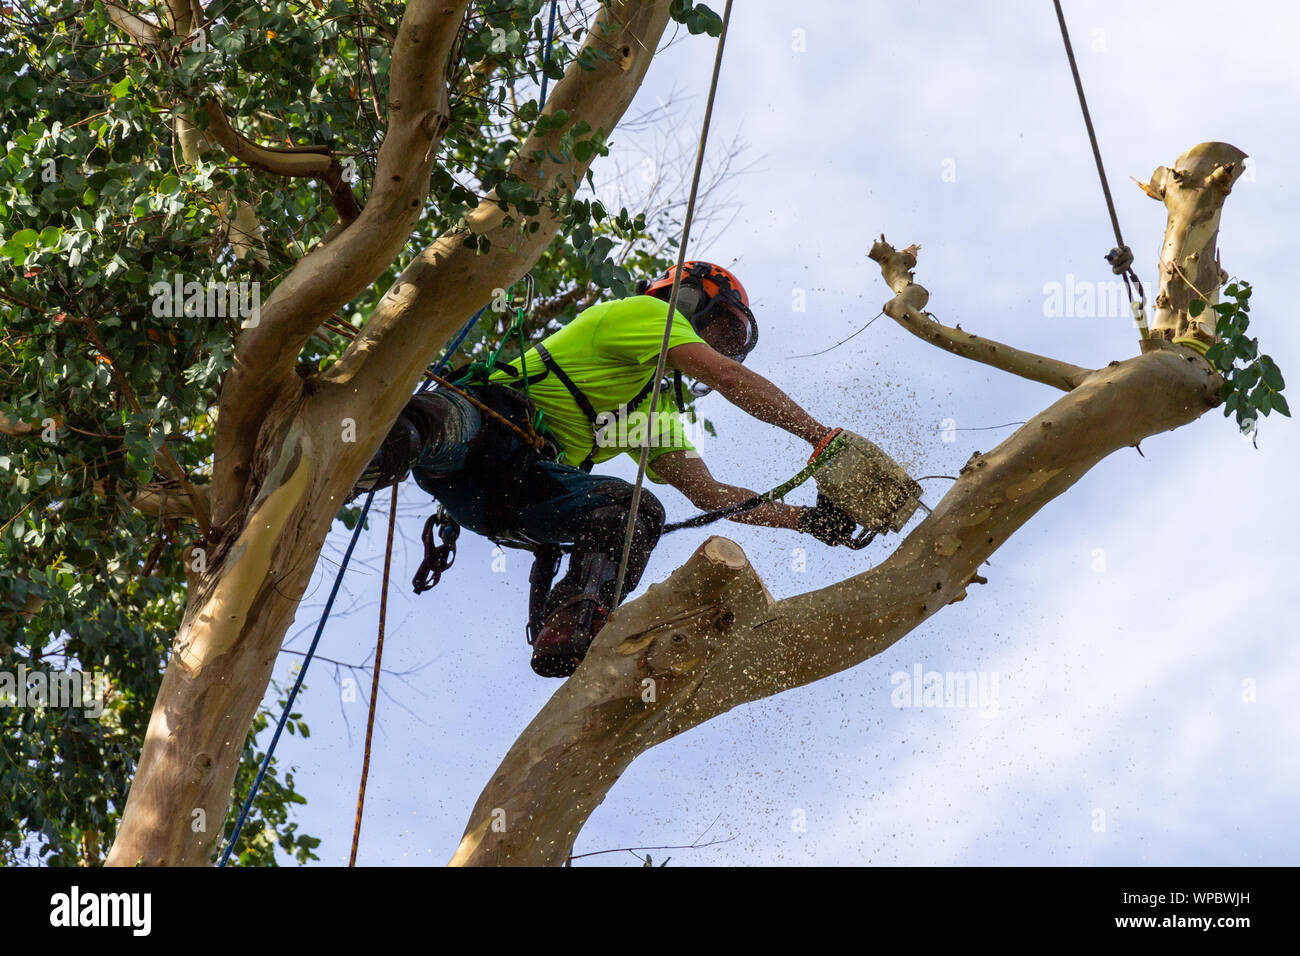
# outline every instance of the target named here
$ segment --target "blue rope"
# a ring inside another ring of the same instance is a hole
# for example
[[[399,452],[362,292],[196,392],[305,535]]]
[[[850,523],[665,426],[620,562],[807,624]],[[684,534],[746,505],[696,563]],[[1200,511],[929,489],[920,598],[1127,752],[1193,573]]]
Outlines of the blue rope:
[[[225,866],[239,837],[256,795],[259,790],[306,673],[328,618],[375,494],[373,490],[368,494],[315,633],[257,775],[243,806],[231,836],[224,849],[218,866]],[[434,374],[440,374],[477,324],[488,306],[484,305],[464,326],[450,344],[437,364],[433,368]],[[544,69],[551,57],[558,0],[552,0],[543,63],[543,72],[538,113],[544,110],[549,82]],[[433,384],[425,379],[417,390],[417,394],[423,392]]]
[[[551,54],[556,18],[558,0],[552,0],[543,63],[543,69],[539,108],[539,113],[545,108],[549,77],[545,74],[545,67],[549,62]]]
[[[334,583],[315,633],[301,666],[295,683],[288,698],[276,729],[253,784],[245,801],[233,831],[223,851],[218,866],[225,867],[237,841],[268,768],[275,748],[286,724],[296,697],[300,689],[341,585],[342,579],[360,535],[375,494],[374,489],[368,494],[342,561]]]
[[[465,325],[449,345],[441,358],[432,369],[433,373],[440,375],[448,364],[452,356],[459,348],[465,339],[476,325],[487,308],[486,304]],[[424,379],[417,390],[417,394],[423,393],[435,384],[428,379]]]

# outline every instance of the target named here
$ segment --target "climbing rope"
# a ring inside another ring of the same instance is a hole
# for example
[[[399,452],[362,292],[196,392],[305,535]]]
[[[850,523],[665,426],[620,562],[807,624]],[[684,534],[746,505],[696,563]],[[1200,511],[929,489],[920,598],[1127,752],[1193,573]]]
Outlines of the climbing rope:
[[[1132,267],[1133,251],[1124,243],[1116,210],[1108,183],[1093,123],[1091,118],[1060,0],[1053,0],[1059,25],[1105,199],[1117,244],[1105,257],[1114,274],[1123,276],[1133,316],[1143,339],[1150,338],[1145,311],[1145,294],[1141,281]],[[1139,295],[1135,301],[1133,290],[1135,284]]]
[[[700,179],[733,1],[727,0],[722,19],[722,26],[719,36],[686,212],[678,247],[678,257],[668,304],[666,322],[647,408],[653,415],[658,407],[662,379],[664,375],[673,322]],[[617,607],[622,599],[627,568],[629,561],[648,458],[650,442],[648,437],[638,455],[638,465],[613,595],[613,607]]]
[[[558,0],[552,0],[542,64],[542,74],[538,110],[539,116],[544,110],[547,97],[549,78],[546,73],[546,67],[551,59],[557,11]],[[488,306],[486,305],[474,314],[449,345],[434,371],[440,371],[460,347],[475,327]],[[416,391],[421,393],[427,390],[431,383],[426,379]]]
[[[370,760],[385,631],[387,600],[398,499],[398,484],[394,482],[392,489],[386,549],[381,590],[377,639],[365,740],[363,760],[352,843],[348,866],[354,867],[356,862]]]

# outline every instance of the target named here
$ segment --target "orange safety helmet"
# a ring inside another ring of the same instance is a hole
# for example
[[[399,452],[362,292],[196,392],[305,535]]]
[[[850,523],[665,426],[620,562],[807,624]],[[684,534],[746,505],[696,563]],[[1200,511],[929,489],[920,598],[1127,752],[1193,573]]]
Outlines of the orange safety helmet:
[[[741,363],[757,344],[758,326],[749,305],[749,298],[740,282],[730,271],[712,263],[697,260],[684,263],[678,294],[677,309],[689,318],[693,327],[699,334],[720,318],[729,318],[738,322],[733,340],[718,350]],[[643,280],[638,284],[637,293],[652,295],[668,301],[677,268],[673,266],[655,280]]]

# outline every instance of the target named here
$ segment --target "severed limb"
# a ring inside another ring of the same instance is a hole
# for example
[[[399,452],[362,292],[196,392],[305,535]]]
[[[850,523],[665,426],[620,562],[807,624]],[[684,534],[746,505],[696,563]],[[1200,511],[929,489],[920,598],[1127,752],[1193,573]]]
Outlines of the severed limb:
[[[921,311],[928,300],[929,292],[913,281],[912,273],[919,245],[896,251],[883,237],[872,246],[868,256],[880,264],[884,278],[896,295],[884,308],[884,312],[913,334],[951,353],[1066,391],[1076,388],[1092,370],[1026,351],[943,325]]]

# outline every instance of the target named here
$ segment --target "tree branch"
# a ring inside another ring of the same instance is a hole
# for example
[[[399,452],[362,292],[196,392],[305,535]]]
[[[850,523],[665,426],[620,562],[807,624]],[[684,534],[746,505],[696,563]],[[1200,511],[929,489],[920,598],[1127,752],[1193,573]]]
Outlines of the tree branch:
[[[109,2],[105,5],[111,21],[122,30],[134,41],[144,49],[153,49],[159,45],[158,25],[139,17],[115,3]]]
[[[202,510],[206,512],[209,506],[210,489],[208,485],[191,483],[189,491],[184,490],[175,482],[151,482],[143,487],[131,500],[131,506],[145,514],[167,518],[195,518],[196,514],[191,495],[198,501]]]
[[[1066,391],[1075,388],[1090,374],[1091,370],[1019,349],[942,325],[922,312],[929,295],[928,291],[914,282],[911,271],[916,264],[916,256],[919,246],[914,245],[898,252],[882,238],[872,246],[868,256],[879,263],[886,282],[897,295],[884,306],[884,312],[913,334],[951,353]]]
[[[1216,245],[1222,206],[1233,185],[1244,170],[1245,153],[1229,143],[1213,142],[1198,144],[1180,155],[1171,168],[1157,167],[1148,183],[1138,184],[1150,196],[1164,202],[1168,211],[1166,235],[1160,258],[1160,289],[1156,298],[1151,330],[1152,340],[1175,341],[1188,338],[1207,345],[1217,341],[1214,306],[1218,299],[1218,288],[1228,277],[1217,262]],[[1192,319],[1188,310],[1192,298],[1201,298],[1208,304],[1202,318]]]
[[[301,393],[295,367],[300,351],[322,321],[369,286],[397,256],[423,211],[435,150],[449,124],[450,109],[446,85],[447,59],[469,0],[409,0],[393,48],[390,70],[389,123],[378,155],[374,185],[366,205],[354,221],[329,241],[310,251],[279,284],[261,308],[259,324],[244,330],[236,344],[233,365],[223,382],[216,440],[214,522],[222,525],[237,509],[248,477],[259,425],[270,406]]]
[[[988,454],[975,456],[934,511],[877,567],[830,587],[774,602],[737,545],[719,536],[708,539],[678,571],[611,615],[576,674],[562,686],[512,746],[476,804],[452,865],[558,865],[564,861],[580,828],[630,762],[647,749],[741,704],[822,679],[874,657],[965,593],[966,585],[979,581],[978,568],[1016,530],[1110,453],[1194,420],[1216,403],[1220,378],[1202,358],[1187,350],[1167,348],[1098,370]]]
[[[256,169],[281,176],[314,178],[323,180],[329,188],[331,197],[342,221],[348,224],[360,215],[361,209],[348,183],[342,179],[342,167],[327,146],[305,146],[278,148],[261,146],[241,134],[231,126],[219,102],[214,98],[208,98],[203,104],[209,120],[209,134],[234,158]]]

